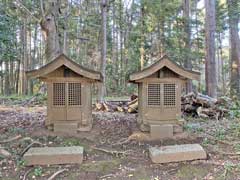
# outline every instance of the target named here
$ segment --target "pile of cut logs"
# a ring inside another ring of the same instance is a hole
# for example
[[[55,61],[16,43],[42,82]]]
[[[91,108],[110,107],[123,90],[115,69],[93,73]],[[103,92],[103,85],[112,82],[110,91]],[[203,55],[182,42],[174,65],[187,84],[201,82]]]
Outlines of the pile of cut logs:
[[[192,93],[190,93],[185,95],[181,97],[181,109],[184,115],[196,117],[207,118],[214,118],[219,119],[225,116],[229,112],[229,108],[232,106],[232,102],[230,98],[226,97],[220,97],[219,99],[215,99],[203,94],[190,92]],[[116,111],[120,112],[137,113],[138,109],[138,98],[136,95],[132,95],[130,101],[106,101],[102,103],[96,103],[94,107],[96,111],[103,111],[112,112]]]
[[[106,101],[102,103],[97,103],[94,105],[94,109],[97,111],[103,111],[112,112],[116,111],[120,112],[137,113],[138,109],[138,96],[134,95],[132,95],[130,99],[131,100],[118,100]]]
[[[221,97],[218,99],[213,98],[206,95],[204,95],[200,93],[195,93],[191,92],[191,93],[185,95],[181,97],[182,109],[181,109],[184,115],[190,115],[195,117],[208,118],[214,118],[219,119],[223,117],[229,113],[229,108],[233,105],[230,103],[232,103],[231,99],[227,97]]]

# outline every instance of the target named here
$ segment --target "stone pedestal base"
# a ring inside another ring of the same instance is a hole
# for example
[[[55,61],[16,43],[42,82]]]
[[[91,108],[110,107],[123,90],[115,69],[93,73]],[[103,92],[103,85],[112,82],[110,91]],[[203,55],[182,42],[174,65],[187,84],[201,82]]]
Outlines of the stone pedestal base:
[[[78,127],[77,131],[80,132],[86,132],[91,131],[92,127],[92,123],[91,125],[86,126],[88,125],[84,126],[82,126]]]
[[[167,125],[150,125],[150,135],[152,139],[157,139],[172,138],[173,136],[173,125],[169,124]]]
[[[159,122],[158,124],[145,124],[143,123],[139,124],[139,127],[142,132],[150,132],[151,138],[156,139],[170,138],[179,133],[183,133],[183,126],[185,121],[183,120],[185,119],[179,119],[181,120],[177,120],[170,123]]]
[[[69,123],[66,122],[62,123],[54,123],[54,132],[58,132],[71,133],[77,133],[78,123]]]

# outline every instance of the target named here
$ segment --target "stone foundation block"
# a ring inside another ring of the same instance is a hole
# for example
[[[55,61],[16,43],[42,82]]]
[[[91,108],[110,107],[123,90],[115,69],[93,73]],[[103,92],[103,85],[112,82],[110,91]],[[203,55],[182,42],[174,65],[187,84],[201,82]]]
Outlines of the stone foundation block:
[[[77,123],[69,123],[65,122],[67,123],[54,123],[54,132],[58,132],[71,133],[77,133],[78,125]]]
[[[150,125],[150,135],[152,139],[156,139],[171,138],[173,137],[173,125],[169,124],[165,124],[167,125]]]

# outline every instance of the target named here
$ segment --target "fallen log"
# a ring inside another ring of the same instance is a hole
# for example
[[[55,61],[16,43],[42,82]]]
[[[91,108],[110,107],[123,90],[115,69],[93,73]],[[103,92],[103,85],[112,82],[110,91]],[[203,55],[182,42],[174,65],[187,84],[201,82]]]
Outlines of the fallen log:
[[[136,102],[135,103],[128,106],[128,111],[129,113],[133,113],[137,112],[138,106],[138,101]]]
[[[130,98],[132,102],[135,98],[136,100],[138,98],[138,96],[134,94],[130,96],[132,97]]]
[[[136,103],[138,100],[138,98],[135,99],[129,102],[128,103],[127,105],[129,106]]]
[[[119,106],[117,106],[117,111],[122,112],[124,112],[124,108]]]
[[[102,103],[96,103],[95,105],[95,109],[98,110],[98,111],[103,110],[103,106]]]
[[[195,99],[195,103],[200,104],[202,105],[200,106],[207,107],[213,107],[217,101],[218,100],[209,96],[198,93]]]
[[[104,108],[104,112],[105,111],[109,112],[110,110],[109,106],[105,103],[107,102],[103,102],[102,104]]]

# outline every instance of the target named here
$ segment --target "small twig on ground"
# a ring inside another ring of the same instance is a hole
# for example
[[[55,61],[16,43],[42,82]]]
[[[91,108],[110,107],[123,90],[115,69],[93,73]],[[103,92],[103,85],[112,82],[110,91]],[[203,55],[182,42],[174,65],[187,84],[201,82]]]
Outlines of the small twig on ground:
[[[125,155],[129,154],[129,152],[133,151],[131,150],[122,151],[110,150],[104,149],[102,148],[92,147],[92,149],[100,151],[106,153],[113,155],[119,156],[120,155]]]
[[[23,137],[25,138],[21,139],[21,141],[33,141],[31,142],[35,141],[30,137]]]
[[[171,169],[166,172],[169,174],[173,172],[179,170],[175,168],[173,169]]]
[[[1,155],[5,157],[10,157],[11,155],[11,153],[5,149],[0,149],[0,155]]]
[[[132,139],[126,138],[124,138],[122,139],[117,142],[111,145],[115,146],[118,145],[122,145],[127,143]]]
[[[39,142],[35,141],[33,142],[26,147],[20,154],[21,158],[28,150],[29,149],[34,145],[36,144],[41,146],[45,145]]]
[[[0,145],[2,143],[6,143],[16,140],[20,139],[22,136],[20,135],[18,135],[16,136],[6,140],[0,141]]]
[[[99,179],[103,179],[111,177],[114,177],[114,174],[109,174],[99,177]]]
[[[68,170],[69,169],[62,169],[56,172],[51,176],[47,179],[49,180],[52,180],[58,175]]]
[[[23,180],[26,180],[28,175],[32,170],[34,168],[29,168],[31,169],[28,169],[25,173],[23,177]]]
[[[225,169],[224,174],[224,180],[227,178],[228,170],[229,169]]]

